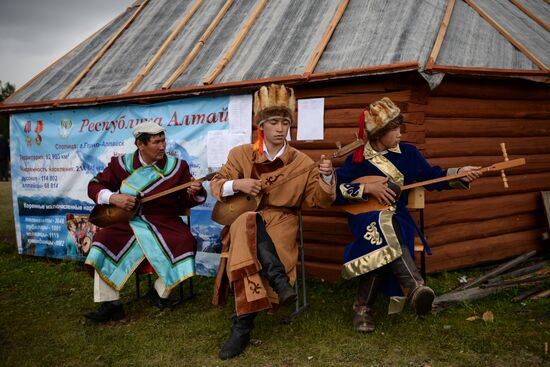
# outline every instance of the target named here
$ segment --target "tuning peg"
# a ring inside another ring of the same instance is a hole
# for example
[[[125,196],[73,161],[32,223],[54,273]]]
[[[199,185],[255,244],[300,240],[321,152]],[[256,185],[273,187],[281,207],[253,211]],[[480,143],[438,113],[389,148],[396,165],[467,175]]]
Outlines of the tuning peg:
[[[336,141],[335,143],[337,148],[340,149],[342,148],[342,145],[340,141]]]

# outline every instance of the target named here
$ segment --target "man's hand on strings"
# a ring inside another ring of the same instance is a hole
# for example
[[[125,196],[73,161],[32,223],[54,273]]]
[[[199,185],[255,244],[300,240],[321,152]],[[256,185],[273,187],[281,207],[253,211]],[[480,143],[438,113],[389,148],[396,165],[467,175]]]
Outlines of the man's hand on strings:
[[[461,181],[462,180],[469,183],[474,181],[479,178],[482,174],[481,170],[480,172],[481,166],[463,166],[465,167],[461,167],[458,171],[458,173],[467,173],[467,176],[461,178]]]
[[[191,183],[191,184],[187,189],[187,191],[188,195],[192,196],[196,196],[199,192],[200,193],[203,188],[202,183],[198,181],[195,181]]]
[[[388,185],[388,180],[387,176],[384,180],[376,182],[368,183],[365,186],[365,190],[364,192],[373,197],[382,205],[390,205],[394,203],[396,195],[393,190],[390,189]]]
[[[260,192],[262,188],[261,185],[261,180],[254,179],[250,178],[245,178],[241,179],[233,180],[233,190],[243,192],[249,194],[253,196],[257,196]]]
[[[136,197],[130,195],[124,194],[112,194],[109,199],[109,203],[115,205],[115,206],[125,210],[130,211],[135,208],[136,204],[137,206],[137,201]]]
[[[325,155],[321,155],[321,160],[319,164],[319,173],[325,176],[329,176],[332,175],[333,171],[332,163],[330,159],[325,159]]]

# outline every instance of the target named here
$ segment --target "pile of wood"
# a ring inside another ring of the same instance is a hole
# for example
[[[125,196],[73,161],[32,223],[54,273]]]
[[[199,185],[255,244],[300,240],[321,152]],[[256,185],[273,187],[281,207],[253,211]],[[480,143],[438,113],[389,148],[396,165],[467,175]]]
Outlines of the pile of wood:
[[[546,258],[542,258],[532,259],[536,252],[532,251],[518,257],[495,268],[483,275],[477,278],[467,282],[451,292],[444,294],[435,298],[433,305],[433,312],[438,312],[447,308],[460,302],[476,300],[501,291],[507,289],[520,286],[525,286],[529,287],[511,300],[515,302],[521,301],[527,298],[534,299],[544,298],[550,296],[550,288],[548,285],[550,281],[550,259]]]

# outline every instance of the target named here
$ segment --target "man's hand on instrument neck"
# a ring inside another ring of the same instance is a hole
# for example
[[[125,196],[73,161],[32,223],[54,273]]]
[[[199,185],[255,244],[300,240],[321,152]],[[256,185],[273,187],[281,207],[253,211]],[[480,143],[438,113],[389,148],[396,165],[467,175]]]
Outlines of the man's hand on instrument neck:
[[[253,196],[257,196],[260,192],[262,188],[261,185],[261,180],[254,179],[250,178],[245,178],[241,179],[237,179],[233,181],[233,191],[238,192],[243,192]]]
[[[187,192],[190,196],[194,196],[193,197],[200,193],[203,188],[202,183],[198,181],[195,181],[191,183],[191,185],[187,188]]]
[[[481,170],[480,172],[481,167],[479,166],[464,166],[459,169],[457,173],[467,173],[467,176],[460,178],[462,180],[468,183],[472,182],[479,178],[482,174]]]
[[[325,155],[321,155],[321,160],[318,167],[319,171],[320,174],[326,177],[331,177],[332,180],[333,170],[332,163],[330,159],[325,159]],[[332,181],[330,179],[329,183]]]
[[[137,203],[137,199],[133,196],[125,194],[112,194],[109,199],[110,204],[115,205],[115,206],[125,210],[130,211],[135,208],[135,207]]]

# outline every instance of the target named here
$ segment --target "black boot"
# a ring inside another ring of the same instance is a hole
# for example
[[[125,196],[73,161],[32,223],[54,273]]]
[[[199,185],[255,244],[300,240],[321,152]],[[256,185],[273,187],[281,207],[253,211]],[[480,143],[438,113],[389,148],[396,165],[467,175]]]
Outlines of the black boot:
[[[257,214],[256,218],[257,230],[257,257],[262,266],[261,275],[268,280],[269,284],[277,294],[279,298],[279,303],[281,306],[289,304],[295,301],[297,297],[295,289],[290,285],[288,276],[285,270],[284,266],[281,262],[274,245],[265,228],[265,225],[261,216]]]
[[[89,319],[98,322],[103,322],[119,320],[124,318],[125,316],[123,308],[119,301],[111,301],[107,302],[103,302],[97,311],[93,311],[82,314]]]
[[[160,297],[154,287],[151,287],[148,292],[148,296],[151,301],[155,306],[161,310],[168,309],[172,309],[173,307],[172,303],[169,299]]]
[[[433,301],[435,297],[433,290],[425,285],[424,281],[416,267],[414,261],[407,248],[402,247],[402,256],[389,264],[389,266],[401,285],[405,288],[409,289],[408,299],[415,312],[419,315],[425,315],[431,312]]]
[[[357,295],[353,305],[354,316],[353,317],[353,326],[357,331],[364,332],[372,332],[375,328],[375,323],[373,313],[373,306],[382,281],[382,276],[376,272],[371,272],[366,274],[361,275],[359,279],[359,287]]]
[[[232,315],[233,323],[229,337],[219,351],[219,358],[223,360],[233,358],[239,355],[243,352],[250,341],[250,333],[254,327],[253,323],[257,313],[251,313],[240,316]]]

